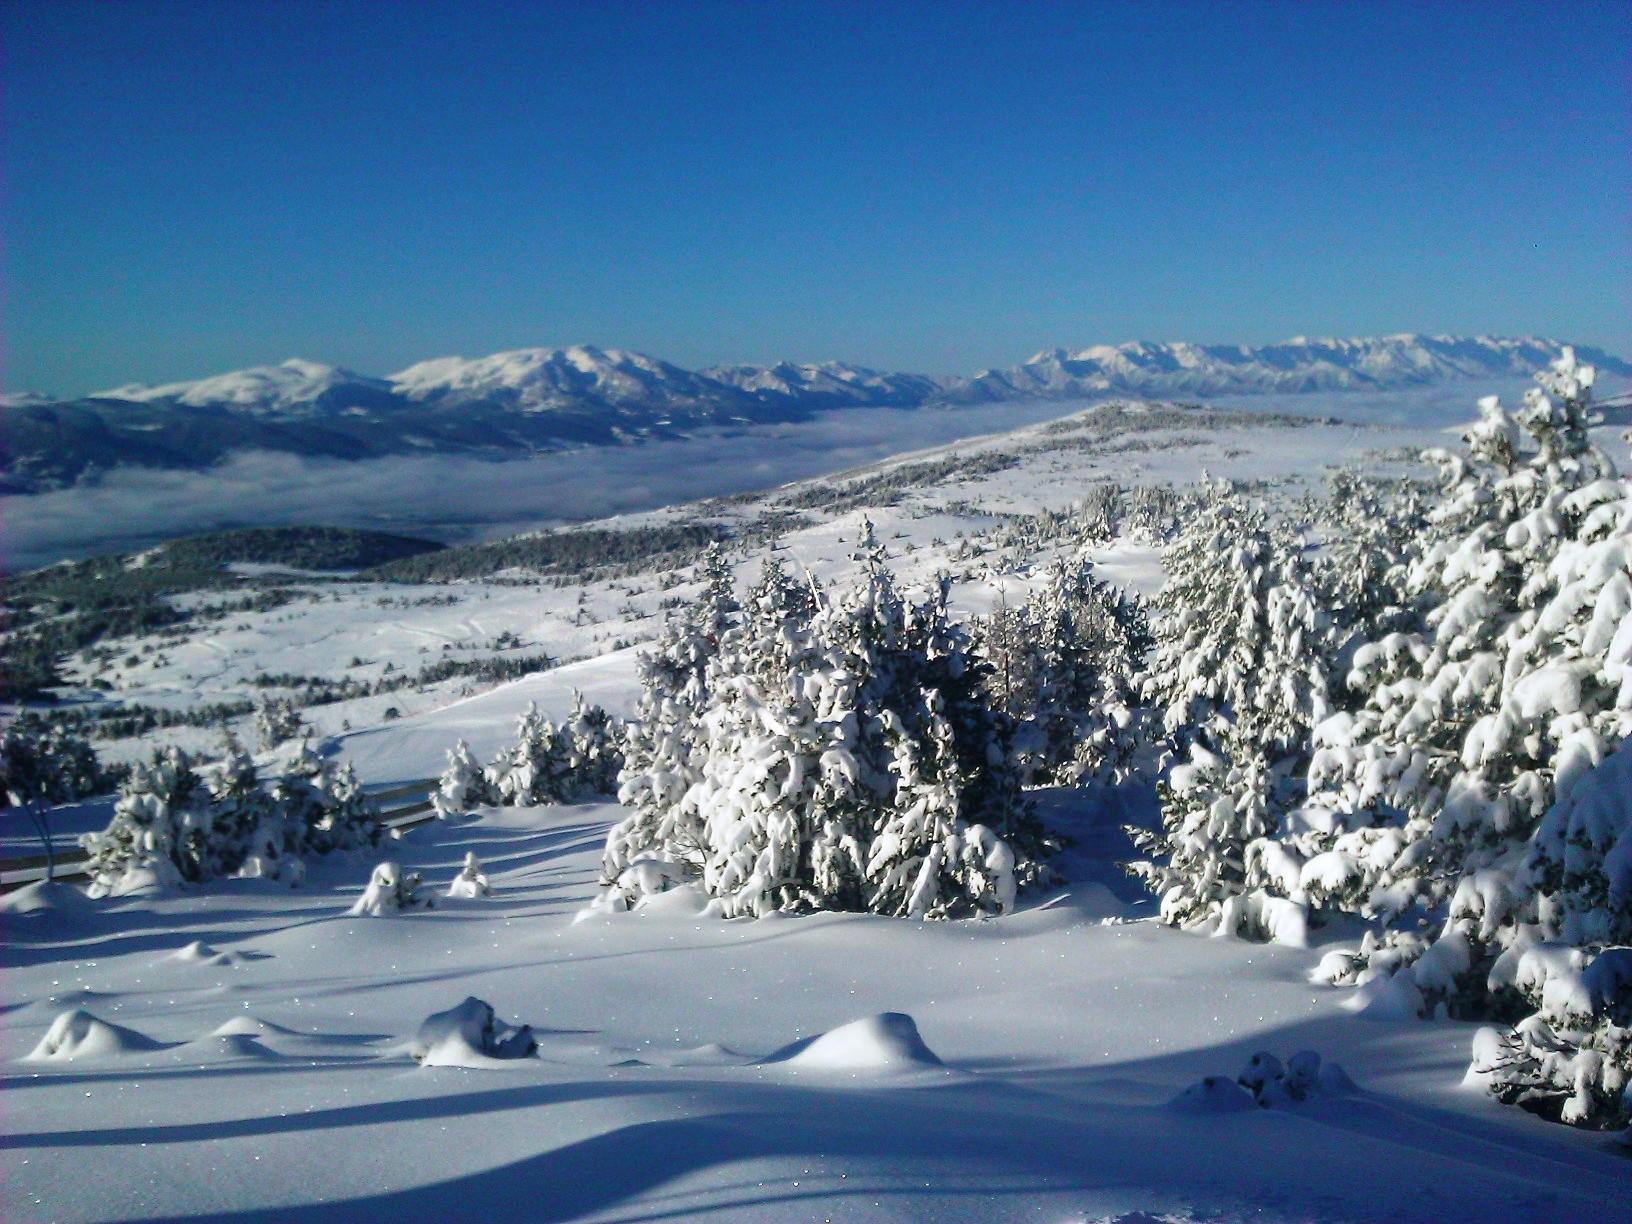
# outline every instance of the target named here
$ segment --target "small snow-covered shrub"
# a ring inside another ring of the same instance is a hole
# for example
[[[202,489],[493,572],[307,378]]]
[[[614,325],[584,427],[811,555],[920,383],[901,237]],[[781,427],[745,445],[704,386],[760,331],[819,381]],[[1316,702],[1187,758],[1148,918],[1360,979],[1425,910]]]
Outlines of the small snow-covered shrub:
[[[635,859],[622,870],[614,881],[604,886],[592,905],[592,909],[603,912],[622,912],[636,908],[646,900],[682,886],[686,883],[686,872],[677,864],[648,854]]]
[[[87,870],[91,878],[90,895],[97,898],[146,886],[165,886],[202,878],[203,866],[198,852],[201,835],[206,841],[212,824],[208,798],[188,756],[177,747],[156,751],[149,761],[135,766],[121,787],[110,824],[102,832],[83,835],[81,843],[88,855]]]
[[[528,1025],[513,1027],[500,1023],[492,1005],[474,997],[469,997],[452,1009],[431,1015],[422,1023],[409,1047],[410,1056],[423,1066],[447,1066],[480,1067],[491,1061],[532,1057],[537,1051],[537,1043]]]
[[[467,851],[461,871],[449,885],[446,894],[450,899],[479,899],[491,896],[491,885],[474,851]]]
[[[338,768],[318,755],[309,738],[303,738],[295,755],[271,787],[271,796],[283,841],[276,852],[298,857],[374,847],[384,837],[384,830],[378,820],[378,809],[364,794],[354,769],[349,763]]]
[[[434,908],[434,898],[421,891],[421,875],[411,872],[405,873],[396,861],[386,860],[374,868],[363,893],[348,911],[350,916],[388,916],[405,911]]]

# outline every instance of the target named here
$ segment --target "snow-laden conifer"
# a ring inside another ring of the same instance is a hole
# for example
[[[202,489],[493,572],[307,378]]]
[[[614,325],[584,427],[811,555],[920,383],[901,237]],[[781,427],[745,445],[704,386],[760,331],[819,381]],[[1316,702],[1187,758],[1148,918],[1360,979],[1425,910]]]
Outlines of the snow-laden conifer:
[[[448,820],[462,819],[472,809],[495,801],[483,769],[471,752],[465,740],[461,737],[448,752],[448,762],[431,796],[432,807],[439,819]]]
[[[254,723],[258,742],[263,750],[269,750],[309,733],[309,729],[292,699],[285,697],[270,697],[256,704]]]
[[[636,861],[660,862],[699,881],[719,914],[761,915],[776,909],[833,908],[933,917],[1006,910],[1017,888],[1034,874],[1041,841],[1010,762],[1009,723],[988,704],[985,668],[970,652],[967,634],[947,617],[945,582],[916,602],[899,591],[869,524],[857,552],[862,574],[835,598],[790,575],[773,559],[690,691],[703,697],[685,722],[675,719],[671,732],[687,746],[692,782],[682,791],[653,785],[634,773],[642,757],[632,753],[625,771],[625,793],[673,796],[668,806],[635,811],[609,838],[604,875],[613,888]],[[670,673],[652,667],[643,710],[652,708]]]
[[[635,716],[622,738],[623,764],[618,775],[618,799],[632,814],[613,829],[604,858],[603,884],[611,885],[638,854],[653,845],[671,846],[694,864],[701,860],[701,827],[694,811],[683,809],[681,799],[701,779],[702,717],[709,704],[708,667],[734,622],[738,607],[723,556],[715,545],[705,557],[706,582],[700,600],[669,617],[653,649],[637,658],[641,695]]]
[[[1165,710],[1169,733],[1187,758],[1159,788],[1161,828],[1128,830],[1145,858],[1129,868],[1160,897],[1163,922],[1302,943],[1305,923],[1302,893],[1276,891],[1283,863],[1266,841],[1281,833],[1284,819],[1304,798],[1303,776],[1311,730],[1328,715],[1327,665],[1334,641],[1331,620],[1314,585],[1298,534],[1242,503],[1231,491],[1217,486],[1214,507],[1181,533],[1169,553],[1172,575],[1158,602],[1156,661],[1148,689]],[[1204,561],[1209,552],[1215,557],[1211,582]]]
[[[91,878],[90,894],[96,898],[147,883],[163,886],[200,878],[199,864],[191,852],[189,834],[209,825],[208,801],[189,757],[177,747],[156,750],[148,761],[135,765],[121,787],[111,822],[103,831],[87,834],[80,840],[88,855],[87,870]]]

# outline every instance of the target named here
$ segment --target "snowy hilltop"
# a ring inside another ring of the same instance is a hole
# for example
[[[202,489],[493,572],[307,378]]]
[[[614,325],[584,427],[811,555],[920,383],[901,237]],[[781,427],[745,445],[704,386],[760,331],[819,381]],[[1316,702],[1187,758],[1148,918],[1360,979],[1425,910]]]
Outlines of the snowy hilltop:
[[[1558,357],[1563,345],[1551,339],[1400,335],[1374,339],[1294,340],[1261,348],[1148,342],[1042,351],[1020,366],[962,377],[886,372],[841,362],[720,365],[695,371],[637,352],[584,346],[519,349],[476,358],[439,357],[379,378],[302,358],[158,387],[129,384],[73,400],[15,393],[0,401],[7,456],[0,477],[14,493],[60,488],[113,468],[199,469],[239,452],[267,451],[321,459],[358,460],[393,455],[458,454],[494,458],[696,435],[699,431],[801,421],[832,410],[1096,399],[1124,393],[1163,397],[1357,390],[1384,391],[1462,381],[1525,378]],[[1581,355],[1608,376],[1632,377],[1632,365],[1607,354],[1584,348]]]

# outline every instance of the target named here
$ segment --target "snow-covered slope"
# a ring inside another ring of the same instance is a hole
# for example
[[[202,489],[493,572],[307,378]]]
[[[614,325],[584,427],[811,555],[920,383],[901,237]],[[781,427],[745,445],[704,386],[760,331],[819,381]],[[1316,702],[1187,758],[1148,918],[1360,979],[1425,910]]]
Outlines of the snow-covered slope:
[[[1109,391],[1166,396],[1389,389],[1481,378],[1526,377],[1555,358],[1563,345],[1551,339],[1436,336],[1401,334],[1377,338],[1313,339],[1302,337],[1266,347],[1138,342],[1073,350],[1058,348],[1040,352],[1018,367],[984,371],[948,392],[948,398],[964,401],[1002,400],[1020,397],[1079,398]],[[1632,365],[1594,349],[1579,350],[1605,374],[1632,376]]]

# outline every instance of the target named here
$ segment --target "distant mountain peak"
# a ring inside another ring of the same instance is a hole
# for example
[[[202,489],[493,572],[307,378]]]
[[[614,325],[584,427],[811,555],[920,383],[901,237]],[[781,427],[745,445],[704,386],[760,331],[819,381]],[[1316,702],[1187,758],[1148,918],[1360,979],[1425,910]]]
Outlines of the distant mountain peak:
[[[93,399],[123,400],[141,403],[169,401],[191,407],[221,406],[257,414],[293,409],[314,403],[337,390],[350,387],[382,389],[385,383],[332,365],[296,357],[275,365],[254,367],[206,378],[157,386],[129,384],[93,395]]]

